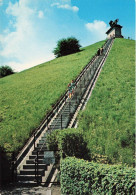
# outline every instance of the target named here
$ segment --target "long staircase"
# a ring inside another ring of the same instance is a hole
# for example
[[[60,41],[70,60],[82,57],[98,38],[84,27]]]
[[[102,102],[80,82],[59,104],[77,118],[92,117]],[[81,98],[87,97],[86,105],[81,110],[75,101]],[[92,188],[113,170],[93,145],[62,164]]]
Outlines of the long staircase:
[[[19,156],[18,155],[16,163],[17,169],[17,182],[22,185],[37,185],[48,184],[53,181],[52,177],[56,171],[53,164],[44,164],[44,155],[47,150],[48,152],[46,138],[47,134],[51,132],[56,129],[62,129],[74,127],[77,123],[77,115],[79,110],[83,109],[85,105],[88,100],[93,87],[99,75],[101,69],[106,59],[114,40],[115,39],[110,39],[105,42],[103,49],[103,54],[99,56],[96,54],[86,66],[77,78],[75,82],[76,85],[74,91],[74,95],[70,100],[68,97],[68,92],[66,92],[60,100],[55,106],[51,113],[50,112],[46,118],[37,130],[23,149]]]

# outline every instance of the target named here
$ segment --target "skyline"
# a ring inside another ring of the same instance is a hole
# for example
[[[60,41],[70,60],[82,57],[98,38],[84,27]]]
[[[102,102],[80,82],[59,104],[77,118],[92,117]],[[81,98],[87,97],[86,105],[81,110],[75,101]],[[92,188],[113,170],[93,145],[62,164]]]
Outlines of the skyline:
[[[55,58],[52,51],[56,46],[58,40],[62,38],[66,38],[70,36],[73,36],[77,38],[82,46],[83,47],[90,45],[94,43],[106,39],[106,32],[109,28],[109,21],[112,20],[119,19],[119,24],[123,26],[122,31],[122,35],[126,38],[130,37],[131,39],[135,39],[135,0],[90,0],[28,0],[6,0],[6,3],[4,0],[0,0],[0,65],[8,65],[12,67],[15,71],[21,71]]]

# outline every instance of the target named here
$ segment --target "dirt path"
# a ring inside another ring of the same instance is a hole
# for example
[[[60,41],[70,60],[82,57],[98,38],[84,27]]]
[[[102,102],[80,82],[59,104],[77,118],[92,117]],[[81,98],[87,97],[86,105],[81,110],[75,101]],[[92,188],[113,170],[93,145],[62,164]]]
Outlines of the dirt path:
[[[0,191],[0,195],[61,195],[60,190],[60,186],[53,186],[50,188],[40,186],[38,187],[10,187],[7,189],[3,189],[5,190]]]

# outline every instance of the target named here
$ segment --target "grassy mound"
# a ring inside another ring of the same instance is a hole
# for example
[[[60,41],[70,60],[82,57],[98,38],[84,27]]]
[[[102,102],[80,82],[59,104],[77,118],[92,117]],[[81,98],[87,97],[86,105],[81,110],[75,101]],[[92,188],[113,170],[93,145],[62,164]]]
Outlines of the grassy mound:
[[[0,79],[0,116],[0,145],[8,151],[16,151],[23,146],[24,143],[29,137],[32,132],[40,123],[52,106],[57,100],[63,94],[67,88],[68,83],[77,76],[95,53],[99,47],[103,45],[105,41],[102,41],[87,47],[83,49],[83,51],[68,56],[62,57],[40,65],[30,69],[17,74]]]
[[[134,76],[134,66],[135,62],[134,45],[134,41],[130,40],[120,39],[116,39],[111,50],[108,58],[99,77],[94,90],[85,110],[80,115],[80,121],[79,128],[83,130],[86,139],[91,153],[101,155],[105,155],[109,157],[109,162],[114,163],[119,162],[126,163],[130,165],[134,164],[134,135],[135,131],[134,118],[134,91],[135,87]]]

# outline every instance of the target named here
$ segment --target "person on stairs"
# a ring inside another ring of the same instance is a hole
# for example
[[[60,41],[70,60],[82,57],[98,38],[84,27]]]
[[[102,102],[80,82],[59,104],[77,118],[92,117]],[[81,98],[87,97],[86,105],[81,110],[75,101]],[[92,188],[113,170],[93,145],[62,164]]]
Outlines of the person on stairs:
[[[98,48],[97,55],[100,56],[100,48]]]
[[[72,79],[71,83],[72,91],[72,97],[74,93],[75,83]]]
[[[101,47],[100,50],[100,55],[104,54],[103,53],[103,47]]]
[[[72,92],[72,87],[70,82],[68,85],[68,95],[71,100]]]
[[[74,81],[72,80],[70,84],[68,84],[68,90],[69,98],[71,98],[74,93],[74,89],[75,85]]]

